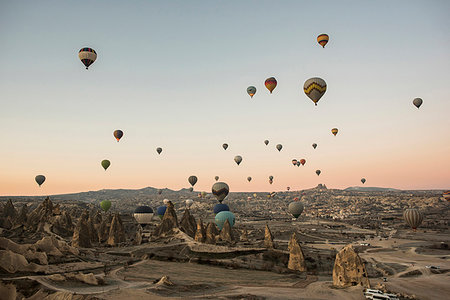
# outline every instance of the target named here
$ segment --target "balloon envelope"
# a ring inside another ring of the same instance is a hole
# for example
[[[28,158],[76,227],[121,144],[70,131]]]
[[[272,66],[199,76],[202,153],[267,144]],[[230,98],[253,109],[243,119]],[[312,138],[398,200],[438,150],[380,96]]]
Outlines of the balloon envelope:
[[[305,165],[306,161],[305,159],[300,159],[300,163],[301,165]]]
[[[191,207],[194,202],[192,199],[187,199],[185,202],[186,205],[189,209]]]
[[[224,143],[222,146],[225,151],[228,147],[228,144]]]
[[[317,38],[317,42],[324,48],[326,44],[327,44],[329,40],[329,36],[326,34],[320,34]]]
[[[221,231],[226,220],[228,220],[230,224],[231,227],[233,227],[235,223],[235,217],[233,213],[229,211],[220,211],[215,217],[215,222],[219,229]]]
[[[100,206],[103,211],[107,212],[110,208],[112,204],[110,200],[104,200],[100,202]]]
[[[333,128],[331,131],[334,136],[336,136],[338,132],[338,129],[337,128]]]
[[[196,184],[197,180],[198,180],[196,176],[193,175],[188,178],[188,182],[190,183],[192,187]]]
[[[444,190],[443,195],[444,200],[449,201],[450,201],[450,191],[445,191]]]
[[[248,176],[250,177],[247,177],[248,182],[250,182],[252,179],[252,177]]]
[[[139,224],[147,224],[151,223],[154,213],[152,208],[148,206],[138,206],[135,210],[133,215],[136,220]]]
[[[319,101],[326,91],[327,87],[326,83],[323,79],[316,77],[309,79],[305,81],[304,86],[304,91],[307,96],[317,105],[318,101]]]
[[[270,91],[271,94],[274,89],[275,89],[277,85],[277,80],[273,77],[269,77],[271,78],[266,79],[265,84],[266,88]]]
[[[273,176],[269,176],[269,180],[273,180],[274,177]]]
[[[113,134],[116,139],[118,143],[119,141],[122,137],[123,135],[123,131],[121,130],[115,130],[113,133]]]
[[[167,207],[165,206],[161,206],[157,208],[157,210],[156,214],[162,219],[162,218],[164,215],[166,211]]]
[[[421,224],[423,220],[423,214],[418,210],[414,208],[409,208],[404,211],[403,216],[405,221],[411,228],[415,230]]]
[[[222,182],[216,182],[212,187],[212,194],[216,197],[219,202],[222,202],[229,192],[229,187],[226,183]]]
[[[219,203],[215,205],[213,209],[214,214],[217,214],[223,211],[229,211],[229,209],[228,205],[221,203]]]
[[[317,146],[317,144],[315,143],[313,143],[312,146],[315,150]]]
[[[242,157],[238,155],[239,156],[235,156],[234,159],[234,161],[238,164],[236,165],[240,165],[240,164],[242,161]]]
[[[265,140],[264,142],[266,146],[267,145],[269,144],[269,140]]]
[[[416,98],[413,100],[413,104],[418,108],[420,108],[421,104],[422,106],[423,100],[420,98]]]
[[[37,175],[35,178],[36,183],[40,186],[45,182],[46,178],[44,175]]]
[[[361,181],[363,184],[367,181],[366,180],[365,178],[362,178]]]
[[[316,170],[316,174],[319,176],[321,174],[321,170]]]
[[[215,181],[218,181],[219,180],[219,176],[215,176]]]
[[[247,89],[247,93],[249,94],[251,98],[255,95],[256,91],[256,87],[252,86],[249,86]]]
[[[110,164],[111,164],[109,160],[103,160],[101,163],[101,164],[105,171],[107,170],[108,167],[109,169]]]
[[[79,50],[78,56],[82,63],[85,65],[86,69],[93,63],[94,63],[97,57],[97,55],[96,51],[91,48],[86,47]]]
[[[161,154],[162,150],[161,146],[160,148],[159,146],[156,150],[158,154]]]
[[[164,199],[163,201],[164,205],[167,205],[169,201],[169,199]]]
[[[282,150],[283,146],[281,144],[277,144],[276,147],[277,150],[280,151]]]
[[[293,201],[295,202],[291,202],[288,207],[288,211],[296,218],[297,218],[300,216],[304,209],[304,207],[302,203],[298,201]]]
[[[292,163],[295,167],[298,161],[297,159],[293,159],[292,162]]]

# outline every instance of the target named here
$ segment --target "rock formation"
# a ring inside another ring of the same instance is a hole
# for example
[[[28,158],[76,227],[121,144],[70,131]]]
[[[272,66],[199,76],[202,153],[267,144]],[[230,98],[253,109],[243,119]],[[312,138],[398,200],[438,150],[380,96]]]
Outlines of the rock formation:
[[[271,249],[275,248],[274,242],[273,240],[273,236],[267,224],[266,223],[265,230],[264,243],[264,247]]]
[[[107,242],[108,245],[113,246],[117,246],[121,243],[125,242],[126,241],[124,229],[122,221],[119,214],[115,214],[111,222],[111,225]]]
[[[231,226],[228,219],[225,222],[219,235],[220,239],[221,240],[225,242],[232,243],[233,241],[233,237],[232,233]]]
[[[178,228],[178,223],[176,214],[173,203],[170,200],[167,204],[167,207],[164,215],[160,224],[156,229],[155,232],[156,236],[166,235],[172,233],[173,233],[173,229]]]
[[[304,255],[300,246],[297,240],[296,235],[294,232],[291,236],[288,246],[289,254],[288,269],[303,272],[307,271],[306,266]]]
[[[21,209],[16,219],[15,220],[15,225],[25,225],[27,221],[28,210],[28,206],[25,204],[24,204]]]
[[[215,223],[211,222],[209,222],[206,228],[206,236],[205,243],[211,244],[215,244],[217,239],[218,234],[219,236],[219,231],[216,226]]]
[[[204,242],[206,238],[206,230],[202,221],[202,219],[199,219],[198,223],[197,221],[197,228],[194,239],[198,242]]]
[[[333,270],[333,285],[337,287],[346,287],[358,285],[365,287],[370,287],[370,283],[367,274],[363,261],[355,251],[352,245],[346,245],[342,250],[337,253]]]
[[[91,243],[97,243],[98,241],[98,234],[96,229],[95,226],[93,217],[89,216],[87,222],[89,233]]]
[[[180,222],[180,229],[188,235],[193,238],[195,237],[196,227],[196,223],[195,219],[190,213],[189,209],[186,208]]]
[[[88,214],[87,216],[87,211],[84,211],[82,215],[80,217],[74,231],[72,241],[72,245],[73,247],[77,247],[90,248],[91,246],[91,239],[89,234],[89,230],[87,222]]]
[[[136,245],[140,245],[142,242],[143,234],[143,230],[141,226],[139,225],[137,229],[136,234],[134,240],[134,244]]]
[[[33,263],[29,263],[23,255],[15,253],[9,250],[0,250],[0,270],[3,270],[9,273],[24,272],[44,272],[46,269],[46,267]]]
[[[241,235],[240,236],[240,241],[245,242],[249,241],[248,240],[248,233],[246,228],[245,227],[242,231]]]

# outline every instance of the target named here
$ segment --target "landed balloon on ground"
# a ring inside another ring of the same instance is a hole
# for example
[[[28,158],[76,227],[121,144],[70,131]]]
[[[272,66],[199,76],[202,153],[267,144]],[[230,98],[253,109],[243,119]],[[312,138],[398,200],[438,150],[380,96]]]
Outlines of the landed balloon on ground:
[[[215,222],[219,229],[219,230],[223,230],[222,229],[226,220],[228,220],[231,227],[233,227],[235,223],[235,217],[233,213],[229,211],[222,211],[215,215]]]
[[[228,147],[228,144],[224,143],[222,146],[225,151]]]
[[[213,209],[214,214],[217,214],[223,211],[229,211],[229,209],[228,205],[221,203],[219,203],[215,205]]]
[[[158,154],[161,154],[162,150],[161,146],[160,148],[159,146],[156,150]]]
[[[188,182],[190,183],[192,187],[195,185],[197,181],[197,177],[193,175],[188,178]]]
[[[367,181],[366,180],[365,178],[362,178],[361,181],[363,184]]]
[[[298,218],[300,216],[304,209],[304,207],[302,203],[298,201],[294,201],[289,204],[288,209],[289,213],[290,213],[296,218]]]
[[[323,79],[316,77],[315,78],[311,78],[304,82],[304,91],[305,93],[314,103],[317,107],[318,100],[319,101],[326,91],[327,87],[326,83]]]
[[[35,180],[38,185],[40,186],[45,182],[46,178],[44,175],[37,175],[36,177],[35,175]]]
[[[91,48],[86,47],[79,50],[78,56],[81,61],[85,66],[88,71],[89,66],[94,63],[97,57],[97,55],[96,51]]]
[[[256,91],[256,87],[252,86],[249,86],[247,89],[247,93],[249,94],[251,98],[255,95]]]
[[[194,202],[192,199],[188,199],[185,201],[186,207],[190,208]]]
[[[229,192],[229,187],[226,183],[222,182],[216,182],[212,187],[212,193],[217,199],[220,203],[221,203],[228,194]]]
[[[138,223],[142,225],[146,224],[150,224],[152,220],[154,213],[152,208],[148,206],[138,206],[135,210],[133,214],[133,216]]]
[[[113,133],[113,134],[116,139],[118,143],[119,141],[122,137],[123,135],[123,131],[121,130],[115,130]]]
[[[101,164],[105,171],[109,168],[110,164],[111,164],[110,161],[105,159],[105,160],[102,161]]]
[[[160,219],[162,219],[166,211],[167,207],[165,206],[161,206],[157,208],[157,212],[156,213],[159,218],[160,216]]]
[[[277,85],[277,80],[273,77],[269,77],[271,78],[266,79],[265,84],[266,88],[270,91],[271,94],[274,89],[275,89]]]
[[[321,174],[321,170],[316,170],[317,177],[318,176]]]
[[[334,136],[336,136],[338,132],[338,129],[337,128],[333,128],[331,131]]]
[[[276,147],[277,150],[280,151],[282,150],[283,146],[281,144],[277,144]]]
[[[312,146],[315,150],[317,146],[317,144],[315,143],[313,143]]]
[[[266,146],[269,144],[269,140],[265,140],[264,143]]]
[[[100,202],[100,206],[102,210],[106,212],[110,209],[112,204],[110,200],[104,200]]]
[[[326,34],[320,34],[317,38],[317,42],[324,48],[326,44],[327,44],[329,40],[329,36]]]
[[[418,108],[420,108],[421,104],[422,106],[423,100],[420,98],[416,98],[413,100],[413,104]]]
[[[418,226],[422,223],[423,219],[423,215],[418,209],[412,208],[408,208],[410,209],[406,209],[403,214],[403,217],[405,221],[412,229],[416,230]]]
[[[235,156],[234,159],[234,161],[238,164],[236,165],[240,165],[240,164],[242,161],[242,157],[238,155],[239,156]]]

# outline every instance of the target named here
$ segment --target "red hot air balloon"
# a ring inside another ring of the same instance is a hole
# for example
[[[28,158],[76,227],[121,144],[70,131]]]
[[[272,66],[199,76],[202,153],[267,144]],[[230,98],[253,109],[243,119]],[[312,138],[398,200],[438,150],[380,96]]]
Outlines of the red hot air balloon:
[[[277,80],[273,77],[269,77],[271,78],[266,79],[265,84],[266,88],[270,91],[271,94],[274,89],[275,89],[277,85]]]

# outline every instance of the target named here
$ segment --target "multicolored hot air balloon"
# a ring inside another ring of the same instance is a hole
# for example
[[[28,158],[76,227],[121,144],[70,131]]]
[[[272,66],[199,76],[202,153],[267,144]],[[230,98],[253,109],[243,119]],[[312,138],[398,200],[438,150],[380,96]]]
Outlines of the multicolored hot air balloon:
[[[321,170],[316,170],[317,177],[318,176],[321,174]]]
[[[248,182],[250,182],[252,179],[252,177],[248,176],[250,177],[247,177]]]
[[[306,161],[305,159],[300,159],[300,163],[302,166],[305,165]]]
[[[276,147],[276,149],[280,152],[282,150],[283,146],[281,144],[277,144]]]
[[[231,227],[233,227],[235,223],[235,217],[233,213],[229,211],[220,211],[215,217],[215,222],[220,231],[223,227],[226,221],[227,220],[228,220]]]
[[[317,42],[324,48],[326,44],[327,44],[329,40],[329,36],[326,34],[320,34],[317,38]]]
[[[168,199],[163,199],[163,204],[167,206],[167,204],[168,204],[170,200]]]
[[[229,187],[226,183],[222,182],[216,182],[212,187],[212,193],[217,199],[220,203],[221,203],[228,194],[229,192]]]
[[[316,77],[309,79],[305,81],[304,86],[304,91],[305,93],[314,103],[317,107],[318,100],[319,101],[326,91],[327,87],[326,83],[323,79]]]
[[[100,206],[102,210],[106,212],[110,209],[112,204],[110,200],[104,200],[100,202]]]
[[[312,146],[315,150],[317,146],[317,144],[315,143],[313,143]]]
[[[137,222],[138,223],[141,225],[150,224],[152,220],[154,213],[152,208],[148,206],[138,206],[135,210],[133,214],[133,216]]]
[[[215,181],[218,181],[219,180],[219,176],[215,176]]]
[[[331,131],[334,136],[336,136],[338,132],[338,129],[337,128],[333,128]]]
[[[300,216],[304,209],[304,207],[302,203],[298,201],[294,201],[289,204],[288,209],[289,213],[290,213],[296,218],[298,218]]]
[[[269,144],[269,140],[265,140],[264,143],[266,146]]]
[[[116,139],[118,143],[119,141],[122,137],[123,135],[123,131],[121,130],[115,130],[113,133],[113,134]]]
[[[97,55],[96,51],[91,48],[87,48],[87,47],[79,50],[78,57],[85,66],[87,70],[89,66],[94,63],[97,57]]]
[[[161,154],[162,150],[161,146],[160,148],[159,146],[156,150],[158,154]]]
[[[102,160],[101,164],[105,171],[109,168],[110,164],[111,164],[110,161],[105,159],[106,160]]]
[[[297,159],[293,159],[292,162],[292,163],[295,167],[298,161]]]
[[[418,226],[422,223],[423,219],[423,215],[418,209],[414,208],[408,208],[410,209],[406,209],[403,214],[403,217],[406,223],[414,230],[416,230]]]
[[[227,150],[228,146],[227,142],[226,144],[225,142],[222,146],[224,150]]]
[[[247,93],[249,94],[251,98],[255,95],[256,91],[256,87],[252,86],[249,86],[247,89]]]
[[[413,100],[413,104],[418,108],[420,108],[421,104],[422,106],[423,100],[420,98],[416,98]]]
[[[274,89],[275,89],[277,85],[277,81],[274,77],[270,77],[265,80],[265,84],[266,88],[270,91],[271,94]]]
[[[197,180],[198,180],[196,176],[193,175],[188,178],[188,182],[190,183],[192,187],[196,184]]]
[[[235,156],[234,159],[234,161],[238,164],[236,165],[240,165],[240,164],[242,161],[242,157],[238,155],[239,156]]]
[[[40,186],[39,187],[45,182],[46,178],[44,175],[37,175],[35,178],[36,183]]]
[[[366,180],[365,178],[362,178],[361,181],[363,184],[367,181]]]
[[[443,195],[444,200],[449,201],[450,201],[450,191],[445,191],[444,190]]]

